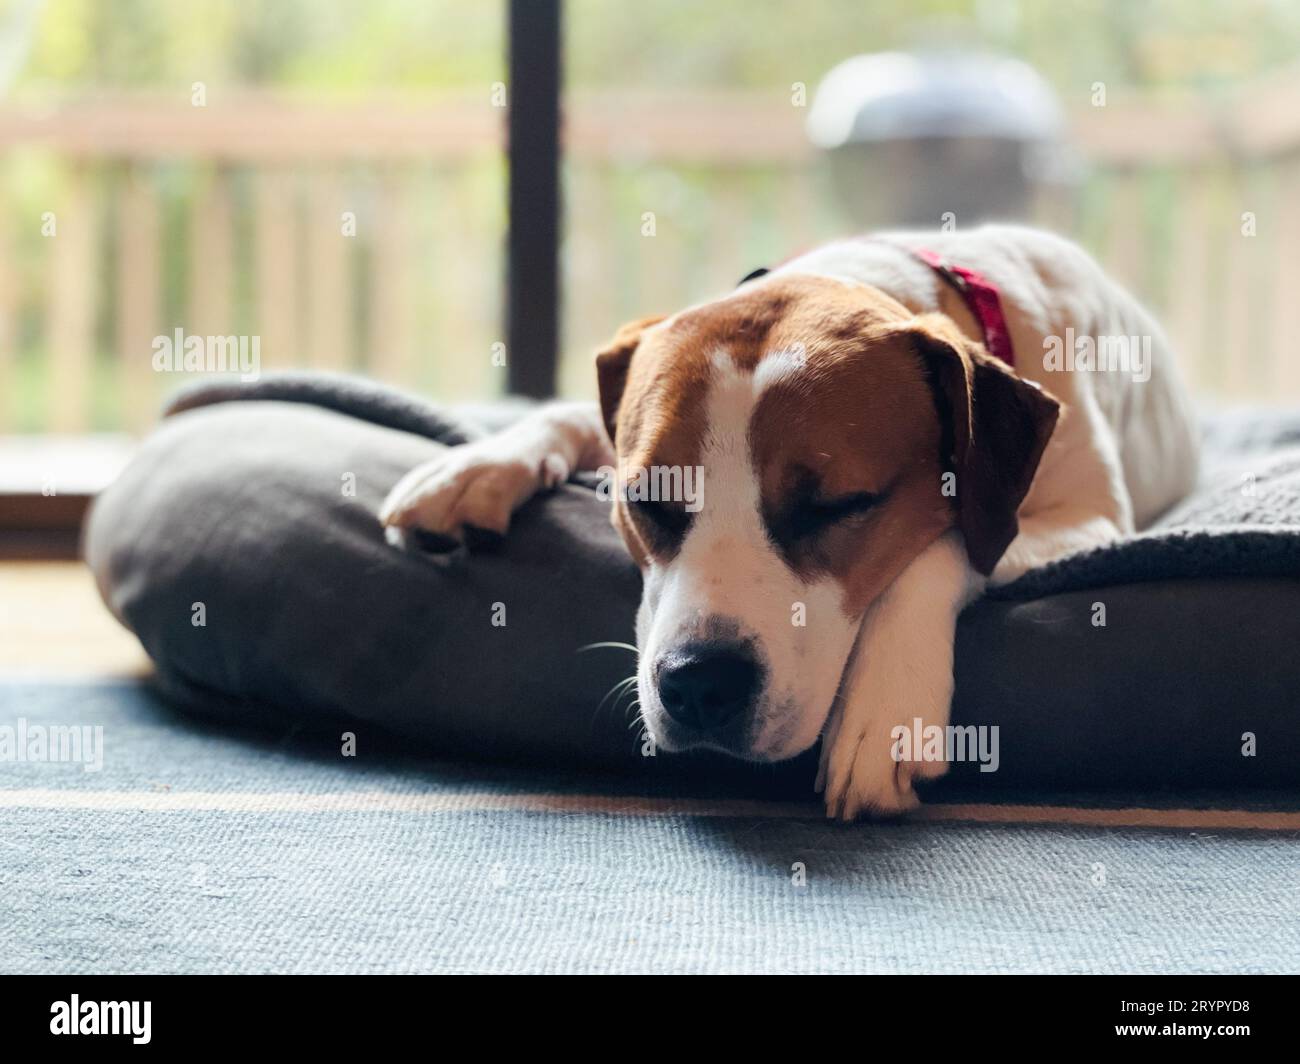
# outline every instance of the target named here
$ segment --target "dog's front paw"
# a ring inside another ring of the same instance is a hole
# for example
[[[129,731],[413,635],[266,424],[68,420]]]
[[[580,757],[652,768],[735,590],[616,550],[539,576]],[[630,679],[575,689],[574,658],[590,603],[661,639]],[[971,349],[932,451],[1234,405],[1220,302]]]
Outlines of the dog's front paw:
[[[942,776],[947,769],[947,731],[953,692],[953,636],[957,615],[973,591],[964,549],[955,534],[949,534],[929,545],[879,598],[866,615],[823,741],[817,787],[824,793],[827,815],[849,821],[864,813],[886,816],[904,813],[919,806],[914,781]]]
[[[947,766],[904,759],[893,728],[884,728],[870,721],[864,726],[854,726],[848,721],[842,721],[823,742],[816,788],[823,793],[827,817],[851,822],[863,814],[879,817],[897,816],[917,808],[921,804],[913,788],[914,779],[941,775]]]
[[[879,613],[863,629],[864,646],[851,664],[848,687],[835,706],[823,738],[816,787],[824,795],[827,817],[851,821],[864,814],[879,817],[898,816],[921,805],[914,788],[915,781],[940,777],[948,770],[946,734],[953,688],[951,650],[929,644],[910,650],[891,646],[889,636],[898,634],[897,627],[882,623]],[[945,736],[937,752],[932,742],[935,735]]]
[[[494,439],[452,447],[441,456],[410,471],[390,491],[379,512],[379,521],[391,531],[415,528],[459,539],[467,526],[505,534],[514,511],[537,492],[563,482],[569,475],[568,465],[560,455],[548,454],[536,456],[516,451]]]

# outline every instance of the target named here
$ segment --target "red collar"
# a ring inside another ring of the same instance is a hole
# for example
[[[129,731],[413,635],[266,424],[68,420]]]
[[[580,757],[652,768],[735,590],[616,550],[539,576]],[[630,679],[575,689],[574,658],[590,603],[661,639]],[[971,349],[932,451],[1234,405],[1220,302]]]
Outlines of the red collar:
[[[976,271],[952,263],[936,252],[925,248],[910,248],[911,252],[938,272],[941,277],[956,289],[982,330],[985,346],[989,353],[1009,366],[1015,366],[1014,351],[1001,304],[998,287]]]

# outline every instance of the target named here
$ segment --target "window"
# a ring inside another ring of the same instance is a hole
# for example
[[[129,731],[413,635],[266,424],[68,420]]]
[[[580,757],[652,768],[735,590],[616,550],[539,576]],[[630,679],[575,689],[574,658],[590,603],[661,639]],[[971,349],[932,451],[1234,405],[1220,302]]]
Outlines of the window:
[[[300,366],[359,371],[447,398],[484,398],[504,389],[504,375],[490,353],[500,339],[504,196],[505,20],[503,6],[440,0],[276,0],[209,0],[90,4],[51,0],[46,5],[9,4],[0,31],[20,58],[6,97],[0,180],[0,351],[0,433],[142,432],[153,423],[162,398],[190,376],[165,369],[176,337],[238,337],[257,349],[260,372]]]
[[[1300,8],[1283,4],[1109,0],[1064,4],[987,0],[883,0],[869,4],[819,0],[755,6],[742,0],[634,4],[571,0],[566,6],[566,115],[563,392],[594,395],[589,353],[623,320],[676,309],[724,291],[755,266],[777,262],[816,241],[900,221],[901,190],[927,178],[924,152],[881,154],[851,171],[847,190],[828,153],[813,146],[805,128],[821,81],[837,64],[855,55],[908,49],[966,58],[982,53],[1022,60],[1045,82],[1065,117],[1061,152],[1039,162],[1023,217],[1074,236],[1155,311],[1173,336],[1197,391],[1224,400],[1276,401],[1300,398],[1300,365],[1288,345],[1300,226],[1300,74],[1292,64],[1300,42]],[[942,225],[938,210],[924,224]]]

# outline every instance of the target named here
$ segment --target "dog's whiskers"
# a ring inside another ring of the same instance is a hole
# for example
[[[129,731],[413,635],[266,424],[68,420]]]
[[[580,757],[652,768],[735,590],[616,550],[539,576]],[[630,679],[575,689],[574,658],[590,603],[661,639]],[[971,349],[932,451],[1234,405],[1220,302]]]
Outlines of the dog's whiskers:
[[[638,653],[638,648],[634,645],[619,641],[603,641],[584,645],[575,652],[580,653],[594,649],[607,648],[613,648],[624,649],[634,653]]]
[[[592,726],[594,727],[606,705],[613,698],[612,711],[616,713],[624,696],[630,691],[635,695],[635,687],[638,675],[634,674],[615,683],[599,702],[593,715]],[[612,648],[625,650],[635,654],[639,653],[638,648],[632,644],[620,641],[612,640],[591,643],[578,648],[576,654],[596,649]],[[633,705],[639,705],[638,701]]]
[[[637,682],[637,678],[635,674],[619,681],[612,686],[602,699],[597,708],[597,712],[604,708],[605,704],[611,697],[625,693],[633,685]]]
[[[613,699],[613,708],[616,712],[619,701],[629,690],[634,692],[638,677],[634,674],[615,683],[599,702],[593,714],[592,721],[592,727],[594,727],[606,705]]]

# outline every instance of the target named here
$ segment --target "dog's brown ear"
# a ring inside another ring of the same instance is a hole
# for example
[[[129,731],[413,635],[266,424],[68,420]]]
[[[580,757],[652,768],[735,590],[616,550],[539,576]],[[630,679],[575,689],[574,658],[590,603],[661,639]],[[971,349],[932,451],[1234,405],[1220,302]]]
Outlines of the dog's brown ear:
[[[596,356],[597,379],[603,419],[611,442],[615,441],[618,409],[625,389],[631,360],[645,329],[663,320],[663,315],[648,317],[627,323],[620,327],[611,341]]]
[[[1028,491],[1041,458],[1057,422],[1060,404],[1053,396],[1020,377],[981,346],[968,340],[945,315],[929,314],[917,318],[915,335],[932,381],[944,429],[945,459],[954,475],[958,521],[972,565],[982,574],[989,575],[1018,532],[1017,510]]]

